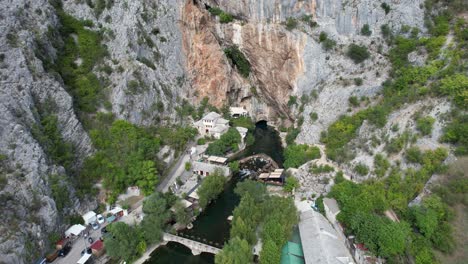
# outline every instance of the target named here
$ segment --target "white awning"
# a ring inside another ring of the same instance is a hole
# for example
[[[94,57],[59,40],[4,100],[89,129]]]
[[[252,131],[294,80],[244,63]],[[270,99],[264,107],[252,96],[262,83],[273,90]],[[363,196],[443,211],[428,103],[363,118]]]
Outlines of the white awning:
[[[86,227],[80,224],[76,224],[72,226],[65,231],[65,236],[68,236],[73,235],[77,236],[83,231],[87,228]]]
[[[191,206],[192,204],[192,203],[184,199],[182,199],[182,203],[184,204],[185,208],[187,208]]]
[[[92,255],[92,254],[85,253],[78,261],[77,264],[85,264]]]
[[[221,163],[224,164],[227,160],[227,158],[223,157],[213,156],[209,156],[208,159],[208,161],[217,163]]]
[[[269,177],[269,174],[267,173],[261,173],[259,176],[260,179],[265,179]]]
[[[122,211],[123,211],[123,209],[119,207],[115,207],[115,208],[109,211],[109,213],[114,214],[116,214]]]
[[[199,198],[199,197],[197,193],[198,188],[196,189],[188,195],[188,197],[198,200]]]

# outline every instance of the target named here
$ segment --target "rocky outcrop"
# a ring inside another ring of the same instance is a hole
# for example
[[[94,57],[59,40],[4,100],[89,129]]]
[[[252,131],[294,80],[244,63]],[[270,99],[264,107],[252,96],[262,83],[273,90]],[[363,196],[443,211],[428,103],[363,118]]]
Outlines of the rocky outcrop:
[[[47,47],[52,47],[46,38],[48,27],[56,27],[57,20],[54,10],[46,0],[41,1],[11,1],[3,6],[0,24],[3,29],[0,33],[0,151],[2,158],[0,169],[0,176],[6,183],[1,185],[0,194],[2,207],[0,235],[0,258],[2,263],[19,263],[30,262],[46,249],[49,233],[59,230],[62,222],[58,215],[56,203],[52,197],[48,177],[54,174],[65,175],[65,171],[61,166],[56,166],[39,142],[33,132],[35,126],[40,126],[40,117],[38,113],[45,104],[49,105],[53,114],[57,116],[59,131],[64,141],[71,143],[74,147],[77,165],[92,152],[91,141],[76,116],[73,109],[72,99],[65,90],[61,81],[45,71],[42,62],[35,56],[40,48],[37,43],[45,43]],[[75,201],[68,210],[83,210],[86,205]],[[75,200],[72,187],[64,183],[63,187],[69,189],[69,197],[61,198]],[[53,48],[46,51],[49,56],[55,56]]]
[[[189,80],[185,72],[185,58],[182,52],[182,37],[179,28],[180,10],[183,0],[165,1],[141,0],[139,1],[114,1],[110,6],[109,3],[99,16],[96,15],[96,7],[93,8],[87,5],[86,1],[64,1],[64,10],[75,17],[92,21],[104,31],[104,38],[103,42],[107,47],[109,55],[102,64],[112,67],[112,72],[108,75],[102,72],[98,73],[99,76],[109,79],[108,92],[108,98],[112,105],[112,112],[118,117],[139,125],[153,125],[165,120],[174,120],[176,116],[175,109],[187,92],[190,86]],[[137,81],[138,87],[133,87],[129,83]]]

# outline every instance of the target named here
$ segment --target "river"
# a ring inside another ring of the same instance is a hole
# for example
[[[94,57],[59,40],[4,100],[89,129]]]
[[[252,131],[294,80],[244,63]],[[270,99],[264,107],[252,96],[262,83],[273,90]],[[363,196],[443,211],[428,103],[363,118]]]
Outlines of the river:
[[[221,247],[229,238],[230,224],[227,218],[231,215],[233,210],[239,203],[239,198],[234,192],[235,185],[240,181],[238,175],[234,175],[228,183],[223,191],[215,201],[211,203],[205,211],[201,213],[197,220],[193,223],[194,227],[190,230],[185,230],[182,234],[197,237],[193,240],[205,239],[209,243],[216,247]],[[262,121],[257,123],[254,132],[255,142],[235,158],[238,159],[252,155],[262,153],[269,155],[281,168],[283,161],[283,151],[280,138],[277,131],[272,127],[268,126],[266,122]],[[180,244],[171,242],[164,246],[159,247],[151,254],[151,258],[144,264],[177,264],[181,263],[198,264],[210,264],[214,263],[214,255],[205,253],[195,256],[191,254],[191,250]]]

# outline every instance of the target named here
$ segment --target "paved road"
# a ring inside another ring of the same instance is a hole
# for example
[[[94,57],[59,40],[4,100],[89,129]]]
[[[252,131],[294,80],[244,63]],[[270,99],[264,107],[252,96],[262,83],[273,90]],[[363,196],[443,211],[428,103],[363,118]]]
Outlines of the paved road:
[[[177,177],[181,175],[184,172],[185,168],[185,163],[189,161],[190,159],[190,154],[187,154],[187,151],[191,149],[192,146],[194,146],[194,142],[190,142],[184,151],[178,159],[176,163],[174,164],[169,172],[166,176],[158,186],[157,191],[167,192],[170,186],[176,181]]]
[[[82,236],[78,237],[76,240],[72,242],[72,248],[70,252],[64,257],[59,257],[53,262],[51,263],[56,264],[70,264],[77,263],[77,262],[81,257],[81,253],[85,248],[85,244],[86,242],[86,247],[90,247],[90,243],[89,242],[84,240]],[[98,230],[93,230],[93,229],[89,227],[89,237],[93,237],[93,241],[95,241],[101,237],[101,230],[99,230],[107,224],[103,223]]]

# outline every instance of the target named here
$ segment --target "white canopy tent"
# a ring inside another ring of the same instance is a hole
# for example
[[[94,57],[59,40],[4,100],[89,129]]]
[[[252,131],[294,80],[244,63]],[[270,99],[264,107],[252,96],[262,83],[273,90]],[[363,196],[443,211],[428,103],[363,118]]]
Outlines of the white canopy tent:
[[[67,236],[73,235],[77,236],[83,231],[87,228],[86,227],[80,224],[76,224],[72,226],[65,231],[65,236],[69,237]]]
[[[90,258],[93,255],[91,254],[85,253],[77,262],[77,264],[83,264],[87,263],[87,262]]]
[[[90,211],[86,213],[82,216],[85,224],[86,225],[90,224],[90,223],[95,221],[97,220],[96,215],[97,214],[93,211]]]

